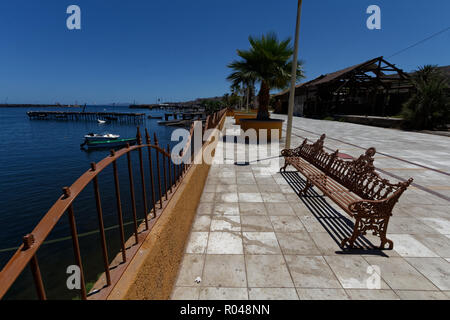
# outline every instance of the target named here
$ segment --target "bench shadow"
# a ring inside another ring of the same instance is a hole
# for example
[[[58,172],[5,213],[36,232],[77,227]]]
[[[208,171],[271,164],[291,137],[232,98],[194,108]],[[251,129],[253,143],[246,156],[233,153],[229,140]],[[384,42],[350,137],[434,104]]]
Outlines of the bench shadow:
[[[297,171],[286,171],[281,173],[281,174],[295,192],[299,198],[306,206],[325,230],[341,249],[341,241],[345,238],[350,237],[353,231],[354,223],[347,217],[343,215],[329,204],[326,200],[324,195],[320,195],[314,188],[310,188],[305,195],[300,195],[301,190],[305,189],[306,182]],[[368,239],[362,235],[355,241],[354,248],[351,249],[345,248],[340,251],[335,251],[338,254],[362,255],[360,254],[388,257],[385,253],[376,246]]]

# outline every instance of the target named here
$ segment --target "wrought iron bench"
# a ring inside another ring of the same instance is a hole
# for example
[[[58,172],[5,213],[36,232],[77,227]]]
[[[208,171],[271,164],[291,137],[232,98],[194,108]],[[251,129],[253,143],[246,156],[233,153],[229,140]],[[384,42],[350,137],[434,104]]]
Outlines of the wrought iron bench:
[[[372,231],[374,236],[379,236],[381,240],[380,249],[385,249],[386,242],[389,246],[388,250],[393,249],[393,242],[386,238],[386,234],[389,220],[392,215],[392,209],[400,197],[412,182],[412,178],[407,181],[393,184],[379,176],[375,171],[374,163],[375,148],[370,148],[356,160],[346,161],[338,157],[338,150],[331,154],[324,151],[323,146],[325,138],[325,133],[314,144],[308,144],[307,138],[298,148],[282,150],[281,154],[285,159],[285,165],[279,171],[285,171],[287,166],[291,165],[307,178],[306,186],[300,193],[304,195],[313,184],[332,200],[350,216],[355,219],[352,236],[341,241],[341,248],[348,242],[351,249],[359,235],[365,235],[367,231]]]

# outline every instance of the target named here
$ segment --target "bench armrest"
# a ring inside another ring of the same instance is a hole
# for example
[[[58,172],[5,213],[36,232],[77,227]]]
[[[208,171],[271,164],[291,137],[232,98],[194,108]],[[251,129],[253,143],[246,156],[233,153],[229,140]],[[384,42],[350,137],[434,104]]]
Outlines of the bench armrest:
[[[348,206],[349,211],[352,213],[352,216],[356,217],[356,216],[364,218],[374,217],[374,215],[379,216],[392,216],[392,207],[388,198],[380,200],[364,200],[352,202]]]

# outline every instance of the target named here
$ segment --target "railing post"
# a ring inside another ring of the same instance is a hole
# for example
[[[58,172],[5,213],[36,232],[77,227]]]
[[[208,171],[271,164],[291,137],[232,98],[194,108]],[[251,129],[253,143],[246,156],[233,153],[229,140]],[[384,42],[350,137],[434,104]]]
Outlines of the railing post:
[[[142,189],[142,193],[144,209],[144,217],[146,229],[147,230],[149,229],[148,220],[148,210],[147,199],[145,181],[144,174],[143,161],[142,148],[139,148],[138,151],[139,156],[140,172]],[[139,127],[137,127],[137,137],[136,135],[138,145],[141,146],[142,144],[142,140],[140,132]]]
[[[109,262],[106,241],[103,218],[101,202],[99,189],[98,178],[96,174],[93,181],[97,212],[100,231],[101,243],[103,255],[103,260],[104,264],[105,274],[108,286],[111,285],[111,280],[109,268]],[[91,169],[94,173],[96,170],[96,164],[91,162]]]
[[[121,204],[120,188],[119,181],[117,163],[114,159],[113,164],[114,180],[115,184],[116,204],[118,212],[119,227],[120,233],[121,246],[122,256],[123,262],[126,262],[126,257],[125,238],[123,220],[123,216]],[[115,158],[115,152],[116,151],[112,150],[110,152],[110,156]]]
[[[162,199],[163,197],[161,185],[160,168],[160,161],[159,156],[160,152],[159,149],[156,149],[157,170],[158,180],[159,193],[160,201],[160,209],[162,209]],[[157,137],[155,132],[154,135],[155,146],[156,146],[159,148]]]
[[[34,254],[30,261],[30,266],[35,284],[35,287],[37,291],[38,298],[41,300],[46,300],[46,295],[45,290],[42,279],[38,262],[36,255],[37,254]],[[29,234],[23,237],[23,243],[24,245],[23,250],[28,250],[34,243],[34,238],[33,234]]]
[[[168,166],[168,179],[169,183],[168,183],[171,194],[172,192],[172,187],[173,183],[171,169],[171,157],[172,156],[167,156]],[[170,147],[168,143],[167,146],[167,153],[170,155]],[[174,173],[173,174],[174,176]]]
[[[150,143],[151,145],[150,137],[147,129],[145,129],[146,141],[146,142],[148,146],[148,155],[149,163],[150,175],[152,194],[153,216],[155,219],[156,215],[156,202],[155,195],[154,182],[154,178],[152,162],[152,157]]]
[[[75,258],[77,264],[80,270],[81,295],[82,300],[87,300],[87,294],[85,285],[85,281],[83,268],[82,263],[79,243],[73,206],[71,203],[68,209],[68,217],[70,226]],[[70,188],[64,186],[63,193],[66,198],[70,196]]]
[[[166,156],[163,151],[162,153],[163,159],[163,171],[164,183],[165,197],[167,201],[168,199],[168,185],[166,169]]]
[[[130,190],[132,209],[133,217],[134,229],[136,245],[138,242],[138,234],[137,215],[136,210],[135,195],[133,177],[132,167],[130,151],[128,151],[127,154],[128,169],[130,186]],[[127,144],[127,148],[129,149],[131,145]]]

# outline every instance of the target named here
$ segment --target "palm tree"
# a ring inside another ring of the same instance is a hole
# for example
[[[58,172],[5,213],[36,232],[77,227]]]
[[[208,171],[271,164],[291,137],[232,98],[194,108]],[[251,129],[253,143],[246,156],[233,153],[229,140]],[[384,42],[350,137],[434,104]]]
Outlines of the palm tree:
[[[288,86],[291,75],[293,50],[290,38],[280,41],[275,33],[269,33],[258,38],[250,36],[249,40],[251,47],[249,50],[237,50],[237,54],[242,59],[233,61],[228,67],[234,70],[227,78],[230,81],[242,82],[246,79],[252,79],[260,84],[260,90],[258,96],[259,105],[257,118],[262,120],[270,118],[268,110],[269,106],[271,89],[283,89]],[[297,72],[297,80],[303,77],[301,62],[299,62]]]
[[[448,93],[448,86],[446,77],[442,75],[437,66],[428,65],[421,67],[412,75],[411,79],[415,87],[416,91],[404,105],[402,111],[402,115],[405,120],[405,127],[412,129],[420,129],[418,130],[428,129],[432,130],[438,127],[445,127],[450,121],[450,105]]]
[[[248,112],[249,104],[252,100],[254,93],[254,87],[256,80],[251,74],[246,73],[239,71],[234,71],[227,79],[232,82],[231,88],[241,87],[242,85],[242,90],[246,97],[246,106]]]

